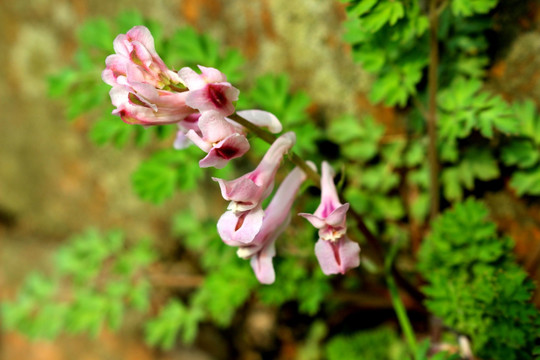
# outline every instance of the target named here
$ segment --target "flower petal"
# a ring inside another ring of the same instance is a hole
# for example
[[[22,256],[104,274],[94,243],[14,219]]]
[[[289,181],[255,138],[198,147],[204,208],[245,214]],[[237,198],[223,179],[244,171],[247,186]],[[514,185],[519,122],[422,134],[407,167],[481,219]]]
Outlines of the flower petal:
[[[340,273],[344,275],[346,271],[359,265],[360,261],[359,255],[360,249],[358,244],[350,240],[345,235],[342,238],[334,242],[321,239],[319,239],[315,246],[315,253],[319,262],[319,264],[324,274],[328,275]]]
[[[277,117],[273,114],[269,112],[260,110],[253,109],[251,110],[247,110],[237,111],[237,114],[244,118],[250,122],[260,127],[264,127],[274,134],[282,131],[282,125]]]
[[[262,250],[252,257],[250,262],[253,270],[256,276],[260,283],[265,284],[270,284],[274,283],[275,279],[275,271],[273,265],[273,258],[275,255],[275,241],[270,241]]]
[[[203,168],[208,167],[214,167],[220,169],[227,165],[229,160],[242,156],[249,150],[250,146],[246,137],[241,134],[234,133],[211,148],[206,157],[199,161],[199,166]]]
[[[260,206],[254,209],[243,213],[239,216],[235,215],[232,211],[227,211],[219,218],[217,225],[218,232],[222,240],[227,244],[231,246],[241,246],[251,243],[260,230],[263,222],[264,212]]]

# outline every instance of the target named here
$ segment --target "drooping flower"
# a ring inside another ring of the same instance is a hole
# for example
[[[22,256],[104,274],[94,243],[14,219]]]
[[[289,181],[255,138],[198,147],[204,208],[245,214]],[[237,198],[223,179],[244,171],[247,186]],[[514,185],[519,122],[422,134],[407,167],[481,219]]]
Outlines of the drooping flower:
[[[261,110],[252,109],[248,110],[237,111],[237,114],[244,118],[256,126],[266,128],[273,133],[278,133],[282,131],[282,125],[276,116],[271,113]],[[178,128],[177,136],[173,146],[177,149],[182,149],[192,144],[192,142],[185,136],[189,130],[193,130],[200,136],[202,136],[198,123],[201,113],[190,115],[177,124]],[[245,135],[247,131],[244,127],[237,123],[233,120],[226,118],[227,121],[232,124],[238,133]]]
[[[190,129],[185,136],[201,149],[207,153],[207,156],[200,160],[199,166],[203,168],[212,166],[218,168],[222,168],[227,164],[229,160],[239,157],[249,150],[250,146],[248,141],[244,134],[238,133],[235,127],[218,112],[213,110],[203,112],[197,123],[200,132]]]
[[[288,225],[290,221],[290,210],[300,186],[306,178],[305,173],[298,167],[291,171],[281,184],[265,211],[260,230],[249,245],[237,244],[240,246],[237,253],[239,257],[246,259],[250,259],[251,265],[256,276],[259,281],[264,284],[270,284],[274,282],[275,276],[272,260],[275,255],[275,241]]]
[[[341,204],[333,180],[333,170],[327,162],[322,162],[321,190],[321,203],[313,214],[301,213],[298,215],[305,217],[315,228],[319,229],[319,237],[324,240],[336,241],[346,233],[346,214],[349,208],[349,203]]]
[[[335,274],[339,273],[344,274],[347,270],[358,266],[360,262],[359,254],[360,248],[358,244],[350,240],[346,235],[346,214],[349,208],[349,203],[341,204],[337,192],[333,179],[333,170],[327,162],[323,162],[322,166],[321,187],[321,203],[313,214],[300,213],[299,215],[305,217],[315,228],[319,229],[319,239],[315,247],[315,252],[321,268],[326,275]]]
[[[189,90],[186,100],[186,103],[193,108],[197,109],[202,112],[212,110],[219,112],[221,115],[226,116],[233,114],[235,110],[233,102],[238,100],[239,90],[226,81],[226,76],[217,69],[202,66],[198,65],[201,71],[200,75],[187,66],[183,68],[177,73]]]
[[[168,85],[182,83],[178,74],[167,67],[157,53],[154,46],[154,40],[149,30],[143,26],[135,26],[125,34],[121,34],[117,36],[113,43],[116,54],[111,55],[106,58],[106,68],[102,74],[102,79],[108,84],[112,86],[118,85],[117,81],[120,76],[127,76],[129,66],[134,64],[144,81],[142,82],[152,85],[156,88],[161,89]]]
[[[185,104],[186,92],[173,92],[154,88],[152,85],[136,81],[138,79],[133,75],[134,80],[128,82],[127,78],[123,76],[117,77],[118,85],[113,87],[110,91],[110,95],[113,105],[117,107],[113,112],[114,115],[120,116],[123,121],[130,124],[153,125],[159,125],[177,123],[183,120],[188,116],[197,112]]]
[[[271,193],[273,186],[274,178],[283,157],[295,143],[296,137],[293,132],[287,132],[276,139],[267,152],[256,169],[234,180],[228,181],[216,178],[212,178],[219,183],[222,195],[224,199],[230,201],[228,209],[236,213],[238,213],[252,209],[256,207]]]
[[[106,68],[102,73],[102,78],[105,82],[113,87],[110,92],[112,103],[117,107],[112,113],[119,116],[128,124],[157,125],[176,123],[197,112],[198,111],[186,104],[187,90],[176,72],[169,70],[155,50],[153,38],[148,29],[143,26],[136,26],[124,34],[118,35],[114,42],[115,54],[108,56],[106,60]]]
[[[275,176],[284,154],[294,145],[295,139],[294,133],[290,132],[282,135],[273,143],[255,170],[237,179],[230,181],[214,178],[220,185],[222,194],[225,199],[231,201],[226,212],[221,217],[218,222],[218,231],[223,241],[228,244],[234,246],[251,243],[261,228],[264,214],[260,204],[272,192]]]

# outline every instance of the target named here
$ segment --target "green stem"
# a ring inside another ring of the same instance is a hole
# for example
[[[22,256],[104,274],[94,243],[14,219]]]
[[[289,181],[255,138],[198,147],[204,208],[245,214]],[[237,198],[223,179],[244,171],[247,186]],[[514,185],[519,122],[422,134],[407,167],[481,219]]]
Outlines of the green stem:
[[[430,219],[433,220],[438,214],[440,205],[439,198],[439,162],[437,154],[437,132],[436,128],[437,118],[437,105],[436,101],[438,77],[438,65],[439,61],[438,46],[438,23],[437,0],[431,0],[429,9],[430,29],[430,59],[428,71],[428,99],[427,120],[428,136],[429,140],[428,147],[428,158],[430,177]]]
[[[393,278],[390,274],[386,274],[386,279],[393,306],[401,328],[404,334],[409,347],[412,354],[415,354],[417,349],[416,340],[412,326],[409,319],[404,305],[400,298],[398,290],[395,282]]]
[[[394,243],[389,252],[385,260],[385,264],[386,280],[394,309],[399,323],[408,344],[410,350],[413,355],[416,354],[417,347],[416,340],[412,326],[406,311],[406,309],[400,297],[398,289],[392,273],[394,259],[399,249],[398,244]]]
[[[227,117],[243,126],[251,132],[269,144],[272,144],[277,138],[277,136],[266,131],[257,126],[235,113]],[[315,186],[320,187],[320,175],[310,167],[308,165],[305,161],[292,151],[290,151],[288,156],[290,161],[294,164],[302,169],[306,174],[314,183]]]

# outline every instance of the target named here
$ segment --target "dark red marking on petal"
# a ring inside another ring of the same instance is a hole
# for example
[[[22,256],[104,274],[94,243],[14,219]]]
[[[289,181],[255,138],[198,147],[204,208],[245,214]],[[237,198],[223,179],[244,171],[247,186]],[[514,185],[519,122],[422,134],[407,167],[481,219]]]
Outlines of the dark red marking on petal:
[[[217,148],[215,150],[216,154],[220,157],[224,159],[231,159],[235,157],[238,153],[240,151],[236,148],[224,146],[223,147]]]
[[[221,86],[217,86],[210,84],[209,83],[207,87],[208,91],[208,98],[209,96],[211,102],[218,108],[222,108],[226,106],[227,104],[227,98],[223,91],[221,90]]]
[[[244,222],[246,215],[247,217],[247,212],[243,212],[239,217],[234,231],[238,231],[242,226]]]

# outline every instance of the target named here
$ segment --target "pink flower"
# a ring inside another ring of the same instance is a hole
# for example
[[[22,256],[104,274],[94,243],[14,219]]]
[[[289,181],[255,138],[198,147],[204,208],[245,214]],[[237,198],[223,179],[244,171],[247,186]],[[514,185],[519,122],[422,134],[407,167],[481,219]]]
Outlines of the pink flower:
[[[321,192],[321,202],[319,206],[313,214],[301,213],[298,215],[305,217],[315,228],[319,229],[319,237],[324,240],[334,241],[342,237],[346,232],[346,213],[349,208],[349,203],[341,204],[333,180],[333,170],[327,162],[322,162]]]
[[[136,66],[142,77],[145,83],[153,85],[156,88],[162,89],[166,85],[182,83],[178,74],[167,68],[167,67],[157,53],[154,46],[154,40],[149,30],[143,26],[135,26],[125,34],[121,34],[117,36],[113,43],[116,54],[108,56],[106,60],[106,68],[102,74],[102,79],[108,84],[116,87],[118,76],[127,76],[127,69],[130,64]]]
[[[120,76],[117,78],[118,84],[110,90],[110,95],[113,105],[117,107],[112,113],[121,117],[123,121],[130,124],[153,125],[159,125],[177,123],[183,120],[188,116],[197,111],[186,105],[185,100],[186,96],[186,92],[174,92],[157,89],[151,85],[146,83],[136,81],[137,77],[134,76],[135,80],[129,82],[125,76]]]
[[[252,109],[253,110],[247,110],[239,111],[236,113],[257,126],[266,128],[273,133],[278,133],[282,131],[282,125],[275,115],[265,111]],[[174,143],[174,148],[179,149],[184,149],[193,143],[185,136],[189,130],[194,130],[202,138],[202,134],[198,125],[198,121],[201,115],[200,113],[190,115],[177,124],[178,128],[177,136]],[[247,131],[243,126],[226,117],[226,120],[234,126],[236,132],[245,135]]]
[[[283,157],[295,143],[296,138],[294,132],[288,132],[279,137],[271,146],[255,170],[231,181],[225,181],[214,177],[213,180],[218,182],[220,186],[222,194],[225,200],[231,201],[228,209],[237,214],[244,211],[250,210],[256,207],[271,193],[275,175]]]
[[[278,189],[271,202],[264,212],[264,216],[260,230],[249,245],[240,245],[237,253],[239,257],[246,259],[251,259],[251,265],[258,280],[264,284],[270,284],[274,282],[275,276],[272,259],[275,255],[275,242],[279,235],[283,232],[290,222],[290,210],[300,186],[306,178],[306,175],[302,172],[300,168],[295,168],[284,180]]]
[[[221,238],[227,245],[234,246],[241,246],[251,243],[259,232],[263,223],[264,213],[260,205],[243,213],[236,214],[232,211],[227,211],[219,218],[217,225],[218,232]]]
[[[344,274],[347,270],[358,266],[360,262],[359,254],[360,250],[359,245],[346,237],[346,214],[349,208],[349,203],[341,204],[333,180],[333,170],[327,162],[323,162],[322,166],[321,189],[321,202],[319,206],[313,214],[300,213],[299,215],[305,217],[315,228],[319,229],[319,239],[315,247],[315,252],[321,268],[326,275],[335,274],[339,273]]]
[[[155,50],[153,38],[148,29],[142,26],[136,26],[124,34],[118,35],[114,42],[116,54],[108,56],[106,60],[106,68],[102,73],[102,78],[105,82],[113,87],[110,92],[112,103],[117,107],[112,113],[119,116],[128,124],[157,125],[175,123],[198,111],[186,105],[187,91],[178,74],[167,68]]]
[[[203,112],[200,117],[197,125],[200,131],[190,129],[185,136],[201,149],[207,153],[206,157],[200,160],[199,164],[202,168],[212,166],[218,168],[223,168],[231,159],[239,157],[249,150],[250,146],[248,141],[244,134],[238,133],[235,127],[218,112],[213,110]]]
[[[233,102],[238,100],[239,90],[235,88],[228,82],[226,82],[226,76],[216,69],[198,65],[203,74],[198,74],[190,68],[186,67],[182,68],[178,73],[184,84],[188,87],[189,91],[186,99],[186,103],[193,108],[197,109],[202,112],[210,110],[218,111],[221,115],[226,116],[233,114],[235,110]]]

